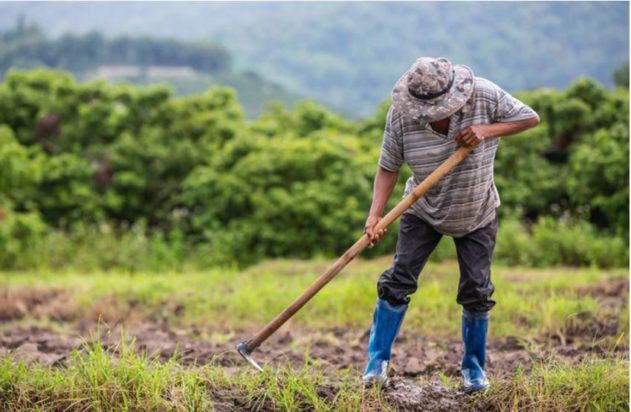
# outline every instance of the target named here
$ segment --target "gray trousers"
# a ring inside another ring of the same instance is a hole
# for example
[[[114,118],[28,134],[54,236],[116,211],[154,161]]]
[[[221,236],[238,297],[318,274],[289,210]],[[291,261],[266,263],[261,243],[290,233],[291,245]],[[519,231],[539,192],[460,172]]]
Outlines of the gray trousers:
[[[402,216],[393,266],[382,273],[378,281],[378,295],[393,305],[407,304],[410,300],[409,296],[417,290],[418,277],[430,255],[443,236],[421,219],[413,215],[407,213]],[[457,301],[467,312],[487,312],[496,304],[491,298],[495,288],[491,281],[490,272],[492,254],[495,246],[498,223],[497,215],[491,223],[462,237],[454,238],[460,270],[460,274],[457,297]]]

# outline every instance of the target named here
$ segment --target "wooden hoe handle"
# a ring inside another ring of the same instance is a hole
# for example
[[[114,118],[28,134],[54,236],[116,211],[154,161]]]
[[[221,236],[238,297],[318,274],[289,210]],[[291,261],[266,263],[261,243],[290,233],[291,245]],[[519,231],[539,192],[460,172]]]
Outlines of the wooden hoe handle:
[[[350,262],[370,244],[370,240],[367,234],[364,234],[317,279],[297,298],[286,308],[245,343],[240,344],[240,352],[250,353],[258,347],[298,311]],[[386,228],[398,218],[411,206],[467,156],[472,148],[461,147],[455,152],[403,199],[378,222],[375,227],[375,233]]]

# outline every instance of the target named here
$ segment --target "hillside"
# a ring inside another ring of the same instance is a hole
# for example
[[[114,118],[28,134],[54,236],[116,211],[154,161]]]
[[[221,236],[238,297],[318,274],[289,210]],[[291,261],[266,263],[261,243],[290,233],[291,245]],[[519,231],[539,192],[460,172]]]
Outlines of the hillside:
[[[244,70],[251,70],[300,94],[309,96],[352,115],[372,114],[377,104],[386,98],[393,83],[418,55],[442,55],[471,66],[478,75],[491,78],[508,90],[515,91],[541,86],[563,88],[581,75],[591,76],[605,85],[612,85],[612,71],[628,60],[628,4],[624,2],[582,3],[569,2],[531,3],[336,3],[126,3],[120,4],[90,3],[0,3],[0,29],[13,25],[18,14],[43,25],[49,33],[56,36],[69,32],[86,32],[97,29],[108,35],[142,35],[219,42],[233,53],[236,66]]]
[[[141,85],[168,83],[177,95],[202,93],[215,86],[230,86],[240,95],[243,106],[249,117],[257,117],[271,101],[278,101],[290,105],[298,98],[276,83],[268,81],[252,70],[235,70],[232,66],[232,55],[226,48],[208,41],[198,41],[166,39],[144,36],[126,36],[106,37],[97,31],[81,34],[65,34],[54,39],[47,36],[37,24],[27,23],[21,15],[12,27],[0,31],[0,78],[5,76],[9,70],[44,67],[70,70],[81,82],[101,79],[113,82],[125,82]]]

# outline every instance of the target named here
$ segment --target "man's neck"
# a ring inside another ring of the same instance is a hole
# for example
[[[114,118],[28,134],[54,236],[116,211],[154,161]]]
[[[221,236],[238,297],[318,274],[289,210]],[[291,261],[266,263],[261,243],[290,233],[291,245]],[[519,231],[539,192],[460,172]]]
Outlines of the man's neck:
[[[450,122],[450,118],[446,118],[437,121],[431,122],[430,121],[430,125],[434,131],[446,135],[448,134]]]

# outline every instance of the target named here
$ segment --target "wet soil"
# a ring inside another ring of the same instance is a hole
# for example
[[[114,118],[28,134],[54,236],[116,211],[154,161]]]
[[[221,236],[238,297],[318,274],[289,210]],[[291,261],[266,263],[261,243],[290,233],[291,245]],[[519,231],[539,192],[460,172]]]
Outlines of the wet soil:
[[[250,334],[244,331],[238,332],[228,340],[220,342],[198,338],[193,334],[164,325],[147,323],[122,330],[120,326],[109,330],[104,326],[100,326],[101,335],[98,339],[102,346],[116,353],[122,331],[129,342],[134,340],[134,346],[137,351],[164,361],[174,358],[180,363],[187,366],[213,364],[233,368],[244,366],[244,362],[235,349],[241,338],[246,339]],[[332,371],[351,368],[362,369],[366,358],[367,334],[363,331],[333,328],[326,330],[279,331],[255,351],[254,357],[261,363],[273,366],[289,364],[299,368],[305,365],[305,352],[310,353],[308,362],[317,363],[321,369]],[[511,375],[518,365],[528,371],[531,363],[548,358],[577,362],[587,355],[611,353],[611,347],[603,347],[593,341],[576,339],[562,345],[558,340],[526,340],[515,337],[507,337],[488,341],[487,368],[491,375],[501,379]],[[87,342],[95,342],[97,325],[85,332],[62,333],[47,327],[19,324],[0,331],[0,357],[10,352],[15,359],[52,365],[62,365],[68,358],[72,349],[82,350]],[[392,375],[411,378],[444,376],[459,377],[459,362],[463,355],[462,342],[456,338],[430,338],[402,332],[397,339],[391,365]],[[628,349],[623,343],[613,350],[624,354]]]
[[[468,397],[456,388],[443,384],[443,377],[459,379],[458,365],[462,356],[462,343],[456,339],[433,339],[402,332],[396,343],[390,372],[392,377],[384,390],[384,397],[400,410],[457,410],[468,401]],[[305,363],[305,350],[311,355],[308,362],[315,363],[326,372],[349,368],[356,370],[358,379],[366,357],[367,334],[363,331],[334,328],[328,330],[308,331],[280,331],[255,352],[255,359],[264,364],[274,366],[290,364],[301,369]],[[220,365],[239,374],[249,368],[234,349],[240,338],[249,335],[243,330],[225,342],[200,339],[191,334],[162,325],[147,323],[125,330],[126,337],[134,339],[136,350],[165,361],[174,357],[182,364],[192,366],[208,364]],[[574,341],[571,345],[552,340],[547,342],[523,341],[515,336],[489,341],[487,373],[494,379],[510,378],[518,366],[528,371],[534,362],[544,359],[552,359],[577,362],[595,352],[612,356],[608,348],[601,348],[588,342]],[[10,352],[15,359],[60,367],[68,360],[73,349],[82,350],[86,341],[79,337],[88,335],[82,332],[65,334],[37,326],[14,325],[0,333],[0,358]],[[117,327],[100,336],[101,345],[116,354],[122,328]],[[221,400],[222,394],[217,394],[227,410],[246,410],[246,406],[236,404],[238,395]],[[321,387],[324,396],[336,393],[335,383]],[[619,346],[620,355],[628,350]]]
[[[100,344],[115,353],[122,332],[121,325],[125,324],[125,336],[134,340],[136,350],[164,361],[174,358],[182,364],[192,366],[213,363],[239,374],[249,368],[235,350],[237,343],[251,336],[252,331],[242,330],[223,335],[218,331],[214,338],[200,337],[199,331],[179,329],[165,322],[154,321],[132,316],[133,308],[110,306],[105,325],[96,323],[103,311],[97,309],[80,313],[68,306],[68,296],[63,290],[22,290],[1,292],[0,317],[3,322],[0,331],[0,359],[10,353],[15,360],[61,367],[67,362],[73,349],[83,350],[85,343],[94,340],[97,327],[101,329]],[[392,378],[384,389],[384,397],[399,410],[458,410],[467,407],[484,411],[484,406],[471,407],[470,397],[444,381],[459,380],[459,365],[463,350],[459,338],[430,338],[403,331],[397,339],[390,370]],[[626,341],[614,348],[598,344],[603,338],[616,336],[620,328],[618,316],[597,319],[588,313],[578,315],[578,320],[567,327],[562,338],[547,335],[535,340],[512,337],[489,340],[487,370],[492,379],[509,379],[518,367],[528,372],[536,361],[548,359],[576,362],[594,354],[605,356],[622,356],[629,350]],[[270,338],[254,355],[260,363],[273,366],[290,364],[301,369],[306,362],[315,363],[327,373],[348,368],[355,370],[358,378],[365,362],[368,331],[339,328],[311,330],[293,328],[289,330],[282,329]],[[628,286],[625,279],[616,279],[593,285],[579,291],[593,296],[613,313],[618,313],[628,301]],[[239,395],[216,393],[217,410],[249,410],[251,406],[239,404]],[[27,316],[36,317],[42,313],[65,328],[35,326],[24,320]],[[332,399],[337,392],[336,383],[331,381],[321,388],[323,397]],[[107,302],[100,302],[96,307],[108,308]],[[259,405],[260,410],[266,410],[266,405]]]

